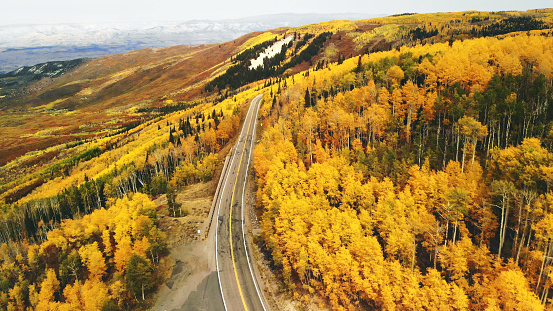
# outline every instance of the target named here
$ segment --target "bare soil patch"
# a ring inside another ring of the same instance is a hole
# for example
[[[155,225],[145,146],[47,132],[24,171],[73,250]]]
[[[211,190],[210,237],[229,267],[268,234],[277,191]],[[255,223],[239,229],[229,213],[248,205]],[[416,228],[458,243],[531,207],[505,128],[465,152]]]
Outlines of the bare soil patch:
[[[214,195],[222,168],[223,163],[220,163],[213,179],[209,182],[190,185],[177,192],[176,202],[182,204],[182,209],[189,213],[184,217],[172,217],[168,209],[166,195],[162,195],[154,200],[157,206],[159,220],[158,225],[167,235],[169,254],[166,258],[167,264],[163,266],[164,271],[159,271],[165,278],[155,298],[155,303],[151,310],[182,310],[190,294],[196,290],[198,285],[211,273],[208,261],[208,254],[210,250],[203,231],[198,235],[198,230],[203,228],[203,223],[209,221],[208,216],[211,208]]]

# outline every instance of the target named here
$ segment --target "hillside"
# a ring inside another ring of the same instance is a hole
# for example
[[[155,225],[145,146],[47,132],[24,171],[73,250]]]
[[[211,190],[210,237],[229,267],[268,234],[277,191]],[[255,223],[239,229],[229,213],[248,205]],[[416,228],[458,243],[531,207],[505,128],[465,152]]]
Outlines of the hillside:
[[[56,79],[41,80],[33,84],[24,96],[0,99],[1,109],[0,113],[2,138],[0,145],[3,151],[0,161],[2,165],[30,151],[39,150],[59,144],[105,135],[148,116],[137,112],[140,108],[149,108],[162,106],[166,97],[171,94],[184,94],[176,96],[182,99],[194,97],[201,91],[196,85],[208,77],[223,64],[248,37],[222,45],[182,46],[158,50],[144,50],[116,56],[108,56],[88,61],[72,71]],[[192,92],[183,92],[189,88]],[[31,125],[28,120],[33,120]]]
[[[209,44],[230,41],[249,33],[282,27],[293,27],[326,21],[343,19],[354,20],[368,18],[376,15],[355,13],[345,14],[274,14],[222,20],[193,20],[181,22],[172,21],[146,22],[119,22],[92,24],[72,23],[68,24],[58,23],[52,24],[4,25],[0,26],[0,73],[9,72],[24,66],[29,66],[53,60],[61,61],[82,58],[96,58],[107,55],[124,53],[147,48],[162,48],[177,45],[186,45]]]
[[[34,81],[22,96],[2,97],[0,115],[0,179],[2,259],[0,305],[69,308],[76,305],[134,309],[145,308],[164,275],[144,273],[150,266],[163,267],[168,249],[165,235],[175,234],[169,227],[183,219],[206,220],[202,211],[190,219],[177,197],[193,185],[204,185],[218,174],[251,98],[263,93],[259,140],[254,156],[256,200],[260,237],[255,239],[277,277],[273,285],[280,296],[291,297],[308,308],[315,296],[333,309],[435,309],[484,310],[491,309],[540,310],[551,304],[551,177],[552,163],[553,9],[520,12],[475,12],[411,14],[359,21],[336,21],[253,33],[227,43],[146,50],[88,60],[60,76]],[[261,58],[254,67],[251,62],[273,47],[272,58]],[[87,299],[94,290],[104,293],[99,300]],[[98,258],[106,265],[94,266],[92,258]]]
[[[307,302],[312,293],[325,297],[333,309],[393,309],[399,306],[410,310],[435,309],[484,310],[488,308],[542,310],[549,303],[549,241],[550,205],[549,171],[551,167],[551,83],[553,76],[553,35],[548,31],[512,34],[504,38],[483,38],[407,48],[357,57],[291,78],[267,91],[263,137],[256,151],[257,195],[262,241],[288,290]]]
[[[35,152],[16,165],[20,169],[43,163],[54,155],[38,158],[43,155],[37,150],[44,150],[50,147],[63,148],[63,144],[104,136],[133,125],[156,114],[155,109],[163,106],[167,103],[219,100],[235,93],[237,88],[259,79],[275,79],[285,75],[291,75],[311,67],[321,68],[332,62],[341,62],[346,58],[377,51],[423,43],[443,42],[483,35],[482,29],[503,29],[501,21],[520,17],[531,18],[518,23],[520,30],[531,28],[543,28],[551,19],[551,13],[547,10],[525,12],[468,12],[441,14],[407,15],[352,22],[346,21],[336,21],[291,28],[282,28],[262,33],[253,33],[228,43],[193,46],[178,46],[164,49],[142,50],[120,55],[114,55],[86,61],[71,72],[54,79],[43,79],[22,90],[11,90],[19,95],[0,98],[0,148],[5,151],[0,154],[0,165],[4,165],[29,152]],[[281,64],[268,64],[253,71],[244,70],[249,66],[248,55],[260,53],[269,40],[285,34],[294,35],[294,41],[287,47]],[[0,180],[7,180],[18,173],[0,173]],[[206,83],[205,90],[218,93],[218,100],[203,92]],[[219,94],[226,86],[231,86],[225,93]],[[330,35],[321,37],[324,32]]]
[[[196,98],[201,92],[201,85],[229,67],[231,59],[245,49],[262,42],[253,41],[248,46],[242,46],[246,41],[259,33],[244,36],[234,41],[219,45],[185,46],[162,49],[144,50],[91,60],[70,74],[51,81],[44,80],[34,84],[27,95],[0,99],[1,114],[11,113],[10,119],[16,121],[2,127],[3,141],[0,147],[12,146],[10,158],[0,157],[0,165],[25,153],[58,143],[95,136],[93,131],[80,132],[70,120],[79,119],[80,126],[87,117],[80,118],[74,111],[82,111],[85,116],[90,111],[99,112],[96,123],[101,124],[109,118],[100,113],[120,114],[121,122],[116,122],[117,127],[140,118],[131,110],[162,105],[164,98],[180,101]],[[302,44],[302,33],[317,35],[330,30],[334,35],[323,43],[324,48],[291,64],[295,69],[286,74],[293,74],[307,68],[373,51],[386,50],[404,45],[410,45],[420,42],[440,42],[484,35],[477,30],[494,25],[496,21],[511,17],[514,13],[463,12],[459,13],[418,15],[416,19],[409,15],[352,22],[329,22],[294,28],[283,28],[267,32],[255,40],[267,40],[273,35],[280,35],[287,31],[299,34],[295,47]],[[36,137],[30,139],[14,136],[13,131],[29,136],[36,134],[38,128],[57,127],[64,128],[54,137]],[[24,124],[29,117],[38,120],[36,128],[21,129],[10,124]],[[285,68],[275,71],[256,74],[250,80],[284,74]],[[73,115],[64,122],[59,122],[68,111]],[[292,61],[292,54],[302,52],[295,49],[285,56]],[[52,122],[51,113],[55,113],[56,122]],[[539,19],[547,22],[549,14]],[[515,15],[534,14],[538,12],[528,12]],[[543,25],[529,25],[539,29]],[[114,126],[108,125],[108,130]]]
[[[77,59],[70,61],[57,61],[44,63],[33,66],[28,66],[22,67],[14,71],[3,74],[0,74],[0,88],[2,91],[0,94],[0,98],[20,96],[23,94],[17,92],[27,88],[30,83],[46,78],[55,78],[64,74],[82,63],[85,59]]]

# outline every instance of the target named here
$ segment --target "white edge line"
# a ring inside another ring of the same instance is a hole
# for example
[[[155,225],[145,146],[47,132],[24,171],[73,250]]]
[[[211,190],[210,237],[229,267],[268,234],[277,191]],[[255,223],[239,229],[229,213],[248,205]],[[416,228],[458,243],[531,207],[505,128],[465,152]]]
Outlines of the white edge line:
[[[237,147],[233,153],[232,160],[228,168],[227,173],[223,182],[224,183],[223,188],[219,196],[219,202],[217,212],[217,218],[215,236],[215,243],[216,265],[219,287],[225,311],[227,311],[227,308],[223,292],[222,287],[219,268],[218,257],[218,232],[219,222],[220,208],[222,201],[223,196],[226,186],[229,174],[230,174],[236,155]],[[237,141],[236,145],[238,145],[239,140],[243,133],[246,123],[247,118],[250,113],[250,108],[245,118],[243,127]],[[256,121],[257,123],[257,118]]]
[[[255,138],[256,127],[257,121],[257,115],[260,105],[261,99],[259,99],[256,110],[255,118],[254,127],[251,140],[249,154],[248,163],[244,179],[244,183],[242,197],[242,206],[241,210],[242,214],[242,227],[243,241],[247,259],[248,265],[257,294],[260,301],[262,305],[264,311],[266,311],[265,305],[264,305],[262,296],[261,296],[258,285],[254,276],[252,268],[250,263],[250,259],[249,254],[247,249],[244,225],[245,220],[244,215],[244,196],[248,174],[249,167],[251,160],[253,142]]]

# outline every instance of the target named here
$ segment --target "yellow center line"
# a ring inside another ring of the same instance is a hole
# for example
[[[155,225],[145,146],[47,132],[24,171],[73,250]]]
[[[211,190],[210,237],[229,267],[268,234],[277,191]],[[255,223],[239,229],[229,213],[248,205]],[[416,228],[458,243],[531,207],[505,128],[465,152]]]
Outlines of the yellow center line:
[[[235,192],[237,185],[238,181],[238,177],[240,170],[243,157],[246,145],[246,142],[244,142],[244,146],[239,163],[239,166],[236,175],[236,179],[232,194],[231,201],[230,212],[229,225],[231,253],[232,262],[239,291],[245,310],[248,311],[244,296],[241,288],[239,279],[236,267],[234,256],[232,238],[232,212]],[[251,120],[251,116],[250,118],[246,135],[246,141],[250,130]],[[240,137],[239,139],[238,143],[240,141]],[[253,100],[252,103],[253,105]]]

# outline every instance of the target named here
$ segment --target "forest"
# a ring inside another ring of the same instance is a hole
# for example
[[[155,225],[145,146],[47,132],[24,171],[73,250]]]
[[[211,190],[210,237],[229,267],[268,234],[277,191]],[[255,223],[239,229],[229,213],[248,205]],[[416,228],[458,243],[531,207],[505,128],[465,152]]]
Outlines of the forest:
[[[212,180],[219,159],[217,154],[233,137],[240,121],[238,106],[251,97],[251,91],[218,104],[176,104],[187,108],[137,125],[125,132],[75,146],[85,151],[59,162],[40,173],[38,186],[29,194],[9,204],[1,204],[0,231],[0,310],[125,310],[147,308],[152,301],[148,299],[164,280],[158,269],[160,259],[168,255],[166,233],[158,228],[157,207],[149,197],[167,195],[167,211],[171,217],[186,216],[187,212],[175,200],[175,192],[190,184]],[[27,186],[24,184],[2,193],[5,198]],[[30,179],[32,185],[36,179]]]
[[[156,272],[152,267],[166,251],[165,236],[156,226],[155,204],[145,194],[137,193],[122,199],[118,199],[108,210],[103,208],[95,210],[81,218],[66,219],[56,228],[48,232],[42,244],[24,244],[21,252],[2,244],[2,256],[3,263],[0,267],[1,285],[0,304],[4,310],[25,310],[29,307],[35,310],[106,310],[122,308],[127,309],[137,305],[158,282]],[[38,223],[42,227],[47,227],[53,223]]]
[[[332,34],[331,32],[324,32],[315,37],[309,33],[301,35],[294,33],[294,41],[297,41],[292,52],[291,57],[287,62],[285,62],[287,51],[291,47],[288,43],[283,45],[280,52],[275,56],[269,59],[265,58],[262,66],[257,67],[253,69],[248,69],[251,63],[251,59],[257,58],[264,49],[276,42],[276,38],[257,45],[247,50],[236,56],[234,60],[237,63],[231,67],[223,74],[217,77],[205,86],[205,91],[210,92],[216,90],[223,90],[229,88],[232,90],[256,81],[271,78],[277,78],[283,75],[287,70],[303,62],[309,62],[313,57],[319,53],[325,42]],[[311,42],[307,42],[311,39]]]
[[[171,248],[160,217],[183,217],[189,212],[175,201],[177,191],[212,179],[232,145],[251,98],[263,93],[257,144],[253,158],[255,206],[260,222],[260,238],[254,237],[278,278],[278,288],[307,308],[314,301],[334,310],[544,310],[553,304],[553,114],[553,39],[551,9],[522,12],[475,12],[406,14],[361,21],[334,21],[250,35],[233,42],[202,47],[187,54],[178,49],[142,52],[140,58],[155,60],[132,65],[139,54],[87,63],[103,72],[80,74],[75,82],[63,76],[34,97],[41,106],[10,111],[20,117],[75,118],[77,132],[46,148],[23,153],[0,167],[0,310],[141,310],[150,308],[153,294],[164,281],[160,271]],[[262,66],[249,70],[250,62],[276,41],[294,36],[273,59],[265,59]],[[89,104],[87,96],[102,104],[102,122],[90,123],[84,113],[66,103]],[[56,141],[66,129],[34,129],[17,137],[21,141],[46,138]],[[166,203],[153,203],[165,195]]]
[[[496,22],[491,24],[484,27],[478,31],[474,29],[473,34],[477,36],[494,36],[506,34],[511,32],[526,31],[535,30],[539,30],[548,28],[546,23],[540,20],[538,20],[529,16],[523,16],[519,17],[513,17]]]
[[[215,154],[225,145],[234,134],[240,119],[233,108],[225,114],[222,108],[209,110],[205,107],[194,107],[171,115],[172,121],[159,119],[145,123],[131,130],[132,135],[127,136],[123,133],[81,146],[85,151],[73,157],[59,162],[42,172],[39,177],[28,181],[31,185],[38,181],[39,185],[23,198],[13,196],[20,190],[26,190],[26,183],[2,193],[7,203],[15,203],[3,206],[3,216],[0,220],[0,242],[31,240],[40,241],[44,238],[47,228],[40,230],[39,222],[49,223],[53,227],[66,219],[89,213],[131,193],[141,192],[155,196],[171,192],[193,183],[210,180],[213,175],[218,159]],[[220,107],[227,106],[232,100],[220,103]]]
[[[553,38],[546,32],[514,33],[503,38],[483,38],[418,46],[360,56],[289,78],[286,85],[274,85],[266,93],[262,139],[255,151],[254,161],[257,178],[257,205],[262,210],[261,231],[264,244],[286,287],[298,300],[308,302],[312,293],[324,297],[335,310],[377,309],[480,310],[541,310],[551,305],[553,224],[551,183],[553,130],[551,102],[553,98]]]

